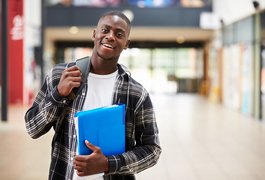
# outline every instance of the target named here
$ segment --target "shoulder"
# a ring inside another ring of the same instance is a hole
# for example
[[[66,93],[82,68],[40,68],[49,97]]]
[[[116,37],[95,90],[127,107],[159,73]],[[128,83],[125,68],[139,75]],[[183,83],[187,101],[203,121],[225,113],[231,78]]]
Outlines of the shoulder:
[[[125,66],[121,64],[118,64],[118,74],[125,79],[125,82],[126,80],[128,84],[129,83],[138,87],[143,87],[139,82],[132,77],[130,72],[128,68]]]
[[[50,72],[50,76],[53,77],[57,77],[58,75],[61,76],[62,72],[68,67],[70,67],[76,64],[76,63],[74,60],[73,62],[67,63],[59,63],[55,65],[54,66],[51,70]]]
[[[52,72],[55,73],[59,73],[63,71],[68,65],[68,63],[58,63],[60,64],[56,64],[52,69]]]
[[[120,76],[122,76],[124,80],[124,85],[128,85],[127,86],[132,95],[140,97],[144,96],[148,96],[149,93],[148,92],[143,85],[133,78],[130,73],[127,67],[126,67],[122,65],[117,66],[119,67],[119,72]]]

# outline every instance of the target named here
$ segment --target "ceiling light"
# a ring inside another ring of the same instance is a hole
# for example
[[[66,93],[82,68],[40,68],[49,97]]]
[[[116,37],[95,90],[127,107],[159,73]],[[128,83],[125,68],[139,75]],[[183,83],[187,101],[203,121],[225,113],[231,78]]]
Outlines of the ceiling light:
[[[176,38],[176,42],[179,44],[181,44],[185,42],[185,38],[182,36],[180,36]]]
[[[134,15],[132,11],[127,9],[123,11],[123,12],[131,22],[133,21],[134,17]]]
[[[77,34],[79,32],[79,28],[77,26],[73,26],[69,28],[69,32],[72,34]]]

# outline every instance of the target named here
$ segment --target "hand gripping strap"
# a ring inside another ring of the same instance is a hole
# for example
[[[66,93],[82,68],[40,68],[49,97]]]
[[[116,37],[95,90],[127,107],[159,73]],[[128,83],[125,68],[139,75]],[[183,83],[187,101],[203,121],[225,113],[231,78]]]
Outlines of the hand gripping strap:
[[[82,92],[83,87],[86,82],[88,74],[90,70],[90,57],[88,56],[80,59],[78,59],[76,61],[76,66],[81,70],[82,76],[81,84],[79,88],[74,88],[72,92],[70,93],[69,98],[69,99],[74,100],[77,95]]]

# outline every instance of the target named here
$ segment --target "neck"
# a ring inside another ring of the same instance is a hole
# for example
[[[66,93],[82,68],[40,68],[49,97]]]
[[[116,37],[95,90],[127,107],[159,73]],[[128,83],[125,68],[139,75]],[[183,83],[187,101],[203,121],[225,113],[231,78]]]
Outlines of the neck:
[[[93,58],[93,55],[91,58],[91,67],[90,71],[93,73],[101,75],[110,74],[116,71],[117,69],[117,61],[113,60],[106,60],[99,58]]]

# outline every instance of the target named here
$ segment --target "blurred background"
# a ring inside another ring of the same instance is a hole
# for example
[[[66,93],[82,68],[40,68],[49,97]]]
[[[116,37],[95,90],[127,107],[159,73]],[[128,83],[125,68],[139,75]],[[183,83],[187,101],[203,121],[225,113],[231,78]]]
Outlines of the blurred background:
[[[1,28],[0,73],[0,93],[1,107],[0,140],[1,148],[0,177],[7,179],[47,179],[52,132],[38,140],[32,140],[27,136],[24,126],[24,114],[33,101],[44,80],[46,74],[56,63],[69,62],[91,54],[93,46],[92,33],[100,16],[105,12],[111,10],[119,10],[124,12],[132,22],[131,41],[130,47],[122,53],[119,62],[128,67],[133,77],[145,86],[153,98],[155,107],[157,111],[157,119],[161,133],[161,142],[164,149],[161,160],[155,168],[139,175],[139,179],[145,179],[218,180],[244,179],[249,180],[265,180],[265,164],[261,161],[265,159],[265,132],[264,128],[265,110],[265,0],[126,0],[0,0]],[[218,151],[225,147],[227,152]],[[15,173],[10,169],[11,164],[14,168]],[[215,141],[221,138],[223,143]],[[200,158],[193,162],[194,157]],[[245,154],[254,155],[250,157]]]
[[[120,62],[128,67],[135,78],[141,82],[150,92],[175,94],[180,93],[195,93],[204,96],[209,100],[219,102],[228,107],[257,118],[263,119],[265,111],[263,97],[265,87],[264,72],[264,44],[265,38],[264,31],[265,21],[264,0],[255,1],[249,0],[146,0],[15,0],[5,1],[1,0],[1,7],[1,69],[1,101],[2,119],[6,119],[4,107],[8,104],[21,104],[26,105],[31,104],[34,97],[49,69],[56,63],[71,61],[90,54],[93,46],[92,38],[92,32],[101,14],[109,10],[121,10],[131,19],[133,26],[130,48],[122,53]]]

